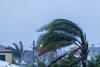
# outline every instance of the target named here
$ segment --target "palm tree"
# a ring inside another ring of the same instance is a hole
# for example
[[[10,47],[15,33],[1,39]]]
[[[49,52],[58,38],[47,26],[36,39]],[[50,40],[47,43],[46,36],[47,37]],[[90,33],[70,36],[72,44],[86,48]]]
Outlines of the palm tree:
[[[19,43],[19,45],[15,43],[13,43],[13,46],[15,47],[9,47],[9,49],[11,49],[13,53],[13,56],[17,58],[18,58],[18,65],[20,65],[22,56],[23,54],[23,45],[21,40]]]
[[[57,49],[71,45],[77,45],[80,49],[81,53],[80,51],[80,59],[82,63],[82,67],[86,67],[87,65],[86,60],[87,62],[87,56],[89,51],[88,50],[88,43],[86,39],[86,36],[80,27],[71,21],[70,20],[62,19],[57,19],[52,22],[46,25],[39,29],[41,30],[38,31],[43,32],[43,31],[45,32],[41,35],[40,36],[37,41],[37,48],[39,51],[39,55],[42,55],[43,54]],[[63,56],[60,58],[61,59]],[[66,56],[65,54],[64,56]]]

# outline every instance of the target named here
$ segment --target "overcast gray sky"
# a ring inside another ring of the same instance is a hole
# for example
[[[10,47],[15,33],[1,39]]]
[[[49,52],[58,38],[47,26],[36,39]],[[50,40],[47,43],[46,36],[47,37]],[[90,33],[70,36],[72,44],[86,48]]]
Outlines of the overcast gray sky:
[[[90,44],[95,43],[99,43],[100,41],[100,22],[100,0],[0,0],[0,43],[6,45],[11,45],[12,42],[19,42],[17,41],[22,40],[24,44],[25,48],[30,48],[32,43],[32,40],[36,40],[39,34],[39,33],[35,31],[41,27],[41,26],[50,22],[55,19],[59,18],[63,18],[71,20],[76,23],[81,27],[83,28],[84,32],[86,32],[87,36],[88,39]]]

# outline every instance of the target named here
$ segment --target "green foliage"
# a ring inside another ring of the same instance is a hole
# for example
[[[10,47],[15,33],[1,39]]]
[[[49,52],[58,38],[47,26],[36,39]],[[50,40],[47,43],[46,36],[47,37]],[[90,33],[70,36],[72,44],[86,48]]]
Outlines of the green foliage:
[[[62,47],[69,46],[69,45],[74,43],[76,40],[76,39],[70,36],[65,33],[61,32],[55,32],[51,31],[53,32],[44,33],[46,34],[42,36],[41,41],[40,38],[38,42],[37,40],[39,46],[41,43],[43,46],[44,47],[40,49],[42,50],[40,50],[42,54],[46,52],[50,52],[49,51],[57,49]]]
[[[46,32],[41,35],[40,36],[37,41],[37,47],[40,51],[41,54],[48,52],[53,50],[58,49],[62,47],[68,46],[76,42],[77,41],[76,37],[78,36],[78,37],[82,36],[82,32],[81,28],[76,25],[76,24],[71,21],[64,19],[57,19],[53,21],[47,25],[41,28],[40,31],[44,31]],[[41,46],[42,44],[42,48]]]
[[[78,46],[78,48],[79,46],[81,51],[80,55],[83,67],[86,67],[87,63],[86,62],[88,54],[88,43],[86,39],[86,34],[85,36],[81,28],[77,25],[71,21],[70,20],[62,19],[57,19],[48,24],[42,27],[39,31],[42,32],[40,31],[45,32],[41,35],[40,36],[37,41],[37,48],[39,51],[40,55],[44,54],[44,53],[52,51],[60,48],[74,44]]]
[[[31,66],[27,63],[25,67],[29,67]]]
[[[96,58],[91,58],[90,62],[89,60],[88,63],[88,67],[100,67],[100,54],[98,54],[94,57]]]
[[[74,57],[76,56],[70,55],[69,56],[64,58],[57,63],[56,63],[51,67],[79,67],[79,63],[78,58]]]
[[[38,63],[38,67],[45,67],[45,64],[44,63],[39,61]]]
[[[81,35],[82,31],[81,28],[76,25],[76,24],[69,20],[65,19],[55,19],[55,20],[50,23],[51,24],[46,25],[40,29],[40,31],[44,31],[44,30],[48,31],[57,30],[61,30],[66,32],[67,33],[77,36]]]
[[[57,63],[56,63],[51,66],[53,67],[59,67],[61,66]]]

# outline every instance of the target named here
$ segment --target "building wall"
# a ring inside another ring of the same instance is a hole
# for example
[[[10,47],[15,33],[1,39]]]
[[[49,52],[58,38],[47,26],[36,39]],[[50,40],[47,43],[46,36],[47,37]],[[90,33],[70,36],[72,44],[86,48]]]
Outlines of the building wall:
[[[6,53],[5,56],[6,61],[10,63],[12,63],[12,53]]]
[[[11,63],[12,63],[12,53],[0,53],[0,55],[5,55],[5,61]]]

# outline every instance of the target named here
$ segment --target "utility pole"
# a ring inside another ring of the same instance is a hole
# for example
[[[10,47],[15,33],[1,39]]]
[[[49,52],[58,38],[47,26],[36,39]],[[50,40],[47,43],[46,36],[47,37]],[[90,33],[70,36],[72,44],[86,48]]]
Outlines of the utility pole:
[[[33,48],[33,67],[35,67],[34,62],[35,64],[35,41],[33,39],[33,43],[32,46],[33,44],[32,50]]]

